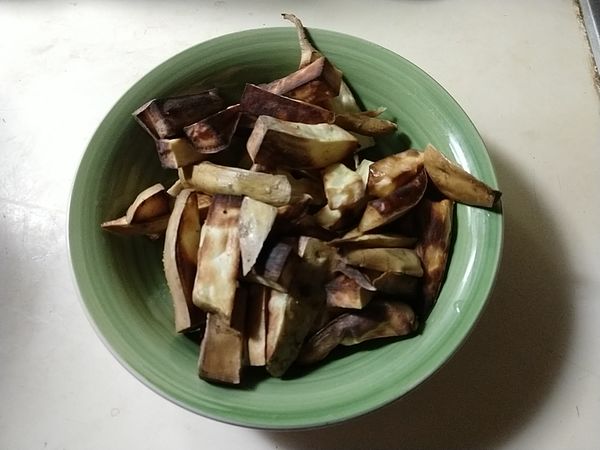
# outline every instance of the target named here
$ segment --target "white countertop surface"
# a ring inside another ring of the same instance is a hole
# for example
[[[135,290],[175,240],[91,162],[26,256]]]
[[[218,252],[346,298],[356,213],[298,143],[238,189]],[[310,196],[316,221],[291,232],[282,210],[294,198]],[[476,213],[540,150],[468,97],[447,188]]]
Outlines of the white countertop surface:
[[[99,2],[73,0],[0,2],[0,449],[149,449],[182,448],[224,449],[385,448],[600,448],[600,109],[587,44],[572,0],[517,0],[490,2],[471,0],[356,0],[317,2],[219,0]],[[287,25],[278,17],[281,11],[296,12],[309,27],[325,28],[363,37],[405,56],[433,76],[458,100],[477,126],[487,144],[504,193],[505,225],[505,253],[495,292],[473,334],[448,364],[417,390],[392,405],[366,417],[327,429],[291,433],[256,431],[218,423],[187,412],[150,391],[120,366],[94,333],[82,309],[71,278],[65,238],[66,211],[72,179],[91,134],[112,105],[140,77],[168,57],[209,38],[244,29]]]

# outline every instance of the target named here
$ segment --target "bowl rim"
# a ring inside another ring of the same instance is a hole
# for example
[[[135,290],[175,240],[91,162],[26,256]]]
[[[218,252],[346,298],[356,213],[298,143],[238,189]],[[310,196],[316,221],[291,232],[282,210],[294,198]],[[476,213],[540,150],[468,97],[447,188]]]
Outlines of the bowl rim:
[[[432,369],[424,370],[415,382],[409,385],[399,395],[391,396],[386,400],[360,408],[355,408],[351,414],[344,414],[332,420],[318,421],[307,419],[301,424],[278,425],[272,426],[232,419],[207,412],[179,400],[155,385],[142,374],[132,367],[113,347],[101,330],[88,307],[80,284],[74,262],[74,252],[72,247],[73,233],[72,223],[74,216],[74,196],[85,158],[91,145],[95,141],[104,122],[110,117],[120,104],[142,80],[168,66],[188,52],[192,52],[198,47],[249,34],[294,29],[284,26],[245,29],[220,35],[197,43],[174,54],[155,66],[135,81],[118,98],[95,128],[82,154],[73,176],[68,197],[65,226],[67,251],[70,273],[83,312],[99,339],[114,357],[130,374],[156,394],[192,413],[223,423],[252,429],[277,431],[317,429],[344,422],[348,422],[373,413],[386,406],[398,401],[431,378],[434,374],[444,367],[456,352],[462,347],[480,319],[496,284],[504,247],[504,207],[501,199],[498,208],[495,212],[498,219],[497,241],[495,257],[490,263],[492,267],[489,282],[480,294],[482,298],[481,304],[470,321],[455,336],[454,343],[449,351],[444,352],[440,362],[436,363]],[[461,116],[462,120],[472,129],[474,136],[485,150],[484,156],[489,169],[489,180],[494,187],[498,185],[496,173],[483,139],[471,119],[462,107],[446,89],[424,70],[408,59],[380,45],[360,37],[336,31],[312,27],[306,27],[309,36],[313,33],[332,36],[341,39],[358,41],[384,52],[392,57],[402,59],[403,63],[413,67],[432,83],[447,99]]]

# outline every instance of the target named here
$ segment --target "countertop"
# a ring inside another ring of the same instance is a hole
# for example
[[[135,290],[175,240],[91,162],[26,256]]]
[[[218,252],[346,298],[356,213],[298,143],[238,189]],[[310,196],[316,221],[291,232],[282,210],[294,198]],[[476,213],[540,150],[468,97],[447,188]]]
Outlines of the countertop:
[[[572,0],[544,0],[489,2],[472,0],[306,1],[159,1],[99,2],[73,0],[5,2],[0,4],[0,449],[117,449],[208,448],[212,449],[397,448],[600,448],[600,211],[600,103],[585,35]],[[285,25],[278,15],[282,10],[297,13],[309,27],[325,28],[366,38],[410,59],[440,82],[458,101],[477,126],[486,143],[504,193],[505,251],[496,287],[485,312],[465,344],[447,364],[418,389],[384,409],[340,426],[304,432],[262,432],[223,424],[189,413],[150,391],[120,366],[95,334],[84,313],[71,277],[65,235],[69,191],[78,163],[95,128],[114,103],[139,78],[168,57],[209,38],[244,29]]]

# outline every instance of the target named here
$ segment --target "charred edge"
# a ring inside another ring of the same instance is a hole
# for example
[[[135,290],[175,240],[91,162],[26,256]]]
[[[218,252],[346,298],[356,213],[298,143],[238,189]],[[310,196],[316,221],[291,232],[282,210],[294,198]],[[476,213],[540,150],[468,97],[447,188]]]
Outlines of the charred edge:
[[[382,215],[388,215],[397,211],[399,203],[408,206],[413,205],[418,202],[423,195],[427,184],[427,176],[422,169],[412,181],[400,187],[384,198],[373,200],[370,205]]]

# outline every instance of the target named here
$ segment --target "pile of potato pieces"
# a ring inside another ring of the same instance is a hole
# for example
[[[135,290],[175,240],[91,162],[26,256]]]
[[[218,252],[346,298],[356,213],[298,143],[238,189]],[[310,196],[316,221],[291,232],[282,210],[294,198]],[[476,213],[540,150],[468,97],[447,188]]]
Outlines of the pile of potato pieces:
[[[117,233],[146,235],[154,239],[165,234],[163,261],[167,282],[172,296],[176,331],[182,333],[202,331],[198,375],[210,381],[239,384],[244,366],[264,366],[272,376],[281,377],[293,363],[308,364],[322,360],[338,345],[352,345],[374,338],[411,335],[433,307],[443,281],[451,243],[454,201],[491,209],[501,195],[454,164],[429,144],[424,151],[406,150],[373,162],[359,157],[357,152],[374,144],[374,137],[395,132],[396,125],[377,116],[384,110],[361,111],[339,70],[310,44],[300,21],[292,15],[283,15],[296,25],[302,56],[298,71],[262,86],[247,84],[239,103],[227,107],[214,89],[191,95],[152,100],[134,112],[134,117],[154,139],[162,167],[178,170],[179,179],[167,191],[160,183],[141,192],[123,217],[101,224],[104,229]],[[233,154],[233,136],[246,137],[247,155]],[[216,164],[224,160],[237,161],[235,166]]]

